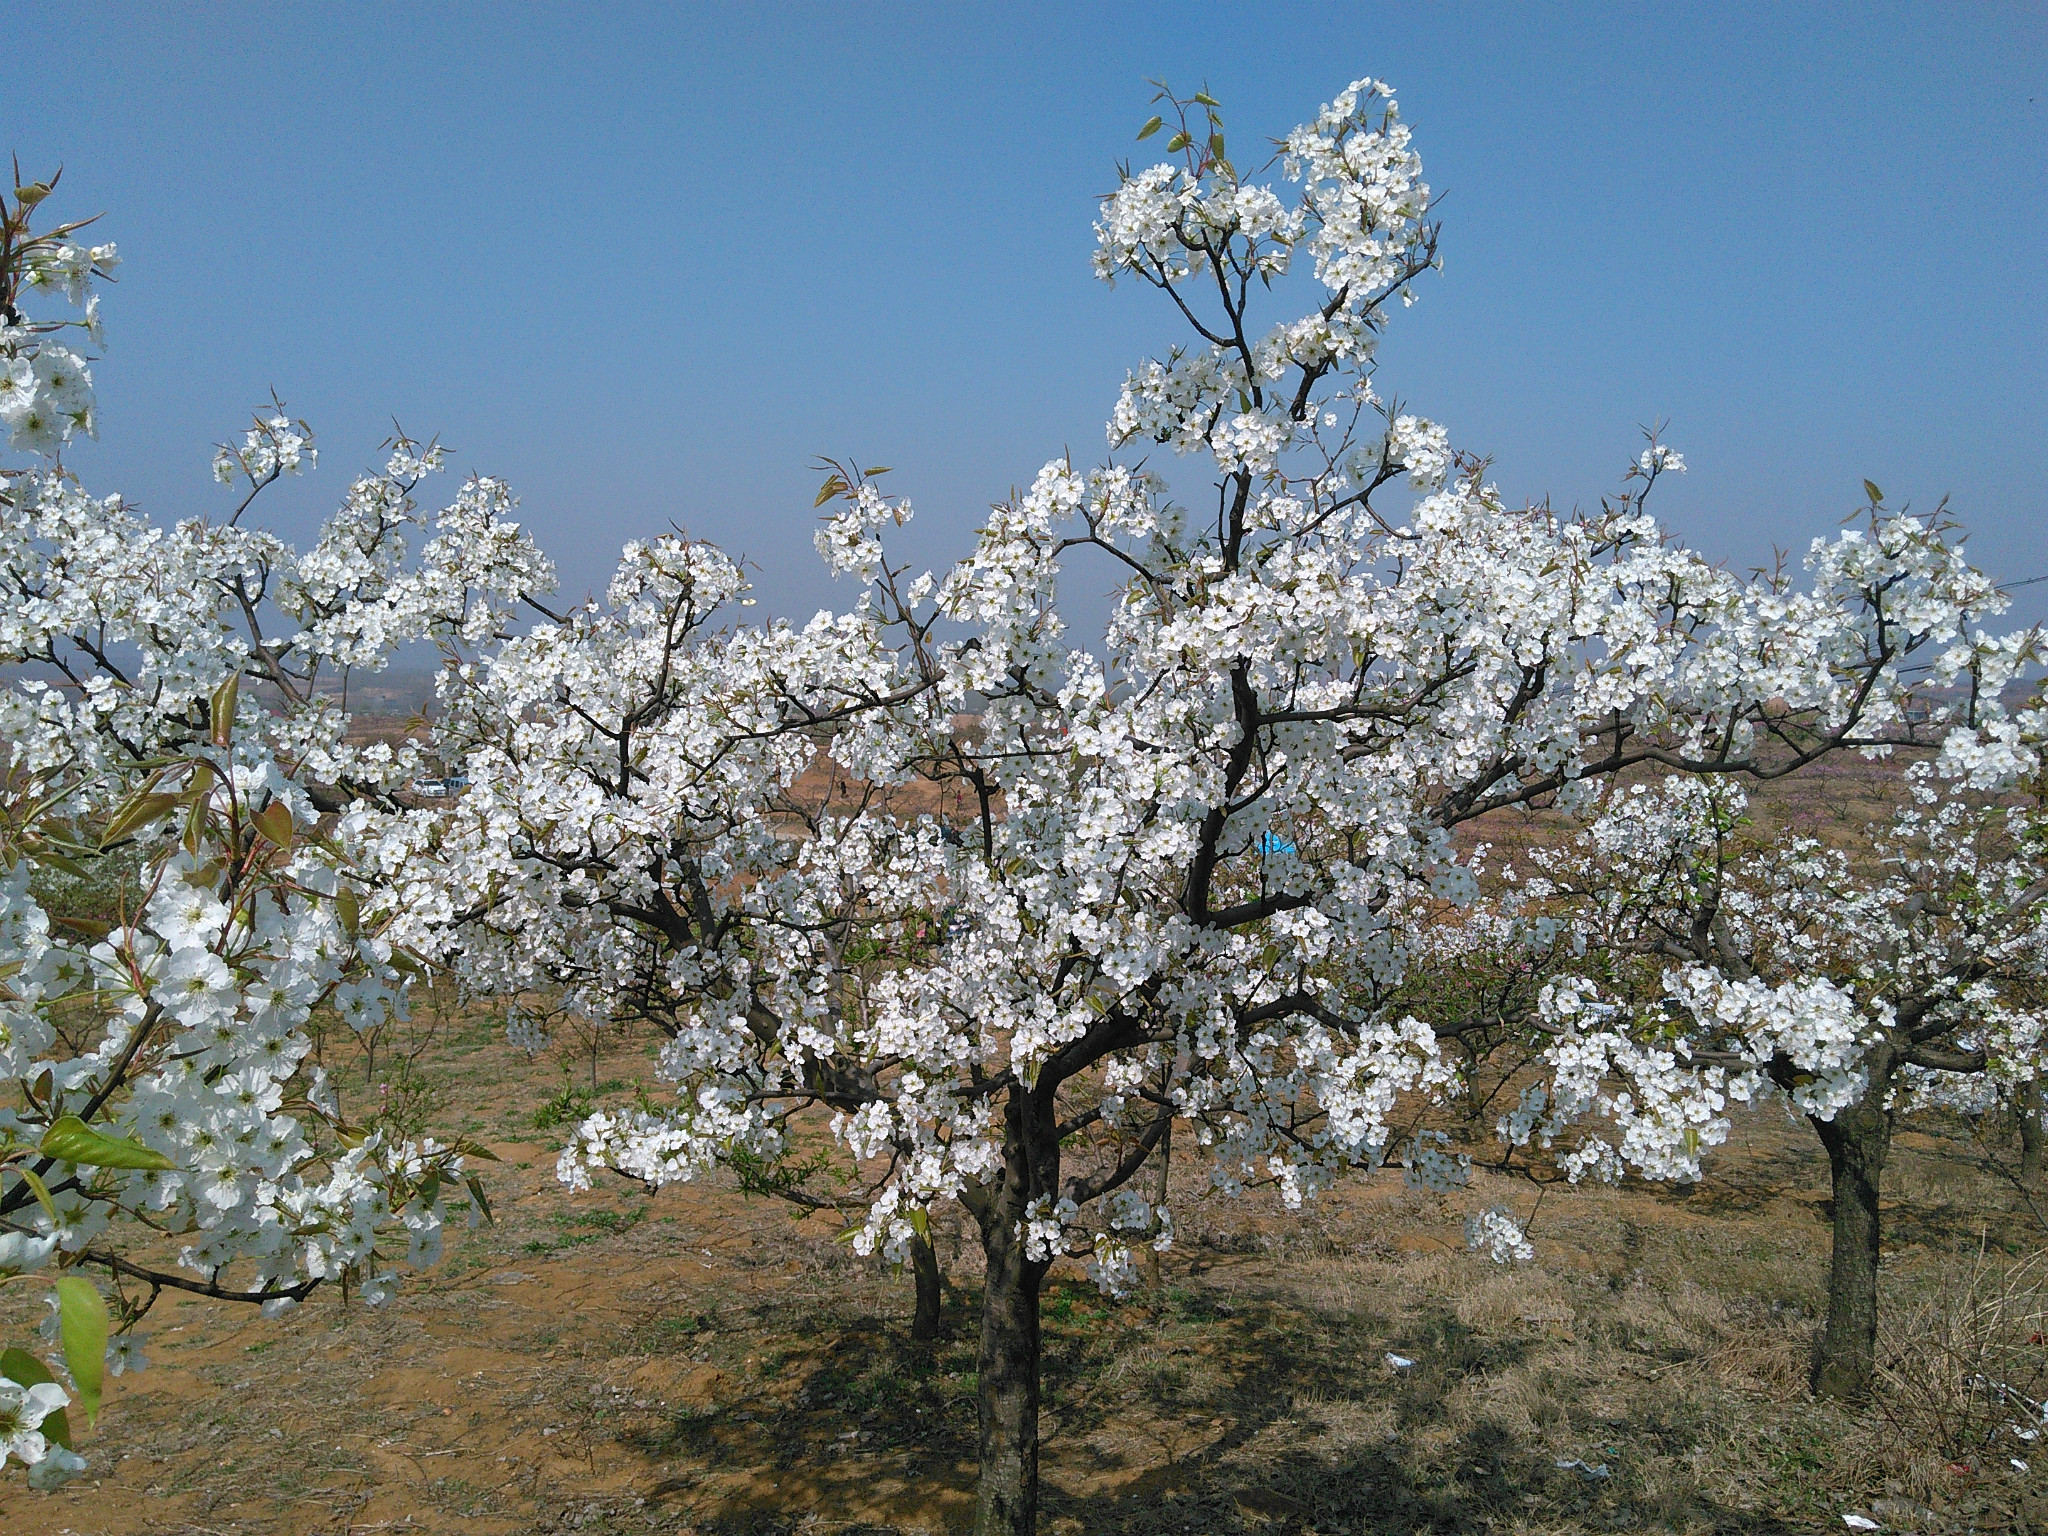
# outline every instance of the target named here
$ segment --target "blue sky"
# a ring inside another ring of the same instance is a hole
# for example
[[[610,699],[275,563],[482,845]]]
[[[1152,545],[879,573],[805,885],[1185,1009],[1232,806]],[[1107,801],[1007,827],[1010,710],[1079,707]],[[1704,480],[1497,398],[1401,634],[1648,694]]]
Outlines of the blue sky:
[[[1148,111],[1152,75],[1220,97],[1240,165],[1247,139],[1280,134],[1359,74],[1393,81],[1443,209],[1445,265],[1383,345],[1381,384],[1495,463],[1508,495],[1588,505],[1613,486],[1644,422],[1662,418],[1693,468],[1660,508],[1688,543],[1742,566],[1835,528],[1866,477],[1923,507],[1949,494],[1980,564],[2005,581],[2048,573],[2042,430],[2048,422],[2048,14],[2037,6],[1803,7],[1336,5],[481,7],[14,6],[9,26],[36,62],[0,102],[0,127],[30,173],[66,166],[55,215],[101,211],[127,262],[105,306],[111,345],[98,369],[105,439],[72,457],[87,481],[169,517],[225,510],[208,451],[275,387],[320,433],[322,467],[271,506],[272,525],[301,538],[397,420],[457,446],[456,465],[506,476],[575,595],[603,583],[620,541],[679,523],[757,561],[763,607],[805,614],[837,593],[809,549],[817,454],[895,465],[928,560],[960,553],[984,506],[1066,447],[1092,458],[1124,368],[1180,338],[1157,295],[1092,280],[1091,213]],[[2048,615],[2047,583],[2023,593],[2022,617]]]

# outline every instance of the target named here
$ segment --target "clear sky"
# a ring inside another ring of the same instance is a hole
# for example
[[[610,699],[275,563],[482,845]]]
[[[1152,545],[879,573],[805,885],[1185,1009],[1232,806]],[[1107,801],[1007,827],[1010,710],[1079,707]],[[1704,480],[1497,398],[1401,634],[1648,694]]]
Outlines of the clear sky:
[[[110,346],[98,369],[105,439],[71,458],[96,491],[121,490],[161,517],[223,511],[208,451],[275,388],[320,432],[322,467],[271,508],[273,526],[300,538],[397,420],[456,445],[458,466],[507,476],[575,596],[603,582],[620,541],[679,523],[757,561],[764,606],[803,615],[838,596],[809,548],[819,453],[894,465],[929,560],[960,553],[981,509],[1065,447],[1094,458],[1124,368],[1179,338],[1157,295],[1091,278],[1091,213],[1150,108],[1147,76],[1219,96],[1241,166],[1249,138],[1279,135],[1360,74],[1393,82],[1442,205],[1445,263],[1383,345],[1381,384],[1495,463],[1508,495],[1588,505],[1614,485],[1644,422],[1662,418],[1693,468],[1660,509],[1689,543],[1743,566],[1833,529],[1867,478],[1922,507],[1950,495],[1980,564],[2004,581],[2048,574],[2043,425],[2048,425],[2048,11],[2037,5],[1625,5],[579,6],[46,5],[8,5],[16,61],[0,122],[26,173],[66,167],[53,215],[100,211],[127,264],[105,304]],[[2022,593],[2026,619],[2048,614],[2048,582]]]

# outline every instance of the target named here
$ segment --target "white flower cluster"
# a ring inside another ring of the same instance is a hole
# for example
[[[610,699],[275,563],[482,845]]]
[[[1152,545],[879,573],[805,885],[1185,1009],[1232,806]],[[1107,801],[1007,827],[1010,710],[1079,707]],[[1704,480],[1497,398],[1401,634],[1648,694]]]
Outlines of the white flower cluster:
[[[0,328],[0,425],[6,428],[10,448],[43,453],[57,453],[78,431],[97,437],[93,380],[85,360],[70,348],[24,333],[24,328]]]
[[[1535,1253],[1522,1225],[1510,1210],[1503,1206],[1496,1205],[1485,1209],[1468,1218],[1466,1225],[1466,1242],[1468,1250],[1484,1253],[1494,1262],[1503,1265],[1534,1260]]]
[[[239,447],[221,445],[212,464],[215,478],[223,484],[231,484],[241,477],[258,486],[285,474],[294,474],[317,463],[317,449],[312,445],[310,429],[302,422],[294,422],[279,411],[267,417],[258,415]]]
[[[542,1020],[515,1008],[507,1014],[506,1037],[509,1044],[529,1056],[537,1056],[548,1048],[552,1040]]]
[[[849,495],[843,508],[829,517],[814,537],[817,551],[835,573],[850,573],[871,581],[881,573],[882,547],[875,531],[887,524],[902,526],[909,522],[913,513],[908,501],[889,502],[871,482],[862,484]]]
[[[1686,466],[1683,457],[1675,450],[1664,444],[1653,442],[1639,454],[1635,467],[1636,473],[1645,479],[1667,472],[1684,473]]]
[[[316,1010],[363,1031],[402,1011],[416,963],[365,921],[347,818],[327,815],[361,796],[385,807],[418,770],[417,749],[353,746],[322,668],[381,665],[395,645],[429,636],[456,648],[494,642],[516,597],[544,594],[551,572],[505,515],[511,501],[493,481],[465,486],[419,559],[408,562],[402,532],[418,519],[409,492],[442,455],[401,439],[384,476],[362,479],[305,555],[259,529],[195,519],[169,527],[136,517],[119,497],[94,498],[52,459],[72,430],[91,430],[90,380],[76,356],[50,339],[58,323],[20,320],[23,293],[59,289],[75,303],[114,266],[113,248],[18,240],[0,337],[0,404],[15,448],[44,456],[0,478],[0,660],[10,678],[0,694],[0,1278],[32,1275],[67,1297],[62,1345],[69,1388],[37,1361],[0,1380],[0,1457],[26,1462],[38,1487],[75,1475],[84,1462],[45,1431],[65,1402],[94,1411],[101,1377],[143,1367],[137,1324],[149,1301],[124,1300],[112,1319],[88,1274],[251,1302],[275,1317],[324,1281],[345,1281],[372,1303],[388,1295],[401,1267],[431,1264],[440,1253],[444,1192],[464,1179],[459,1149],[349,1121],[332,1086],[306,1062]],[[313,461],[309,430],[277,413],[260,416],[228,468],[254,490]],[[91,915],[54,917],[42,894],[48,881],[97,893]],[[174,1262],[136,1256],[168,1234],[180,1240]]]
[[[1620,1131],[1617,1145],[1593,1135],[1558,1159],[1569,1177],[1618,1178],[1625,1164],[1659,1179],[1697,1179],[1701,1151],[1725,1141],[1731,1124],[1723,1113],[1730,1099],[1743,1100],[1752,1092],[1748,1078],[1693,1061],[1682,1043],[1640,1042],[1618,1025],[1618,1009],[1566,1012],[1558,1002],[1592,997],[1591,983],[1579,982],[1577,988],[1545,986],[1538,1016],[1556,1032],[1540,1054],[1551,1079],[1541,1119],[1531,1128],[1527,1120],[1509,1117],[1508,1138],[1524,1145],[1532,1128],[1546,1143],[1555,1139],[1564,1125],[1597,1115]]]
[[[1359,80],[1286,140],[1285,172],[1297,189],[1291,202],[1270,188],[1243,182],[1227,158],[1208,153],[1188,167],[1165,164],[1128,174],[1102,204],[1094,263],[1099,277],[1129,276],[1174,291],[1195,276],[1214,273],[1224,313],[1196,324],[1201,342],[1130,373],[1107,428],[1113,447],[1143,439],[1168,444],[1183,454],[1207,450],[1225,474],[1244,470],[1263,481],[1278,478],[1290,448],[1305,453],[1330,491],[1343,479],[1369,485],[1406,468],[1417,486],[1440,485],[1453,462],[1443,427],[1410,415],[1395,415],[1384,437],[1373,443],[1325,442],[1323,435],[1377,402],[1365,373],[1388,300],[1413,301],[1411,280],[1434,263],[1435,231],[1425,223],[1430,195],[1391,94],[1379,81]],[[1329,300],[1307,316],[1276,324],[1255,337],[1245,327],[1253,283],[1268,284],[1290,270],[1296,249],[1306,249]],[[1175,294],[1188,315],[1191,295]]]
[[[70,1400],[63,1388],[51,1381],[26,1386],[0,1376],[0,1473],[10,1458],[26,1467],[30,1486],[41,1491],[60,1486],[85,1470],[85,1460],[42,1432],[45,1422],[65,1410]]]
[[[1419,488],[1434,488],[1443,484],[1453,462],[1445,428],[1405,413],[1395,417],[1386,437],[1384,460],[1388,465],[1408,471],[1413,485]]]
[[[90,292],[92,281],[108,279],[120,262],[113,244],[81,245],[67,238],[79,225],[64,226],[38,237],[27,233],[26,217],[50,187],[39,184],[16,192],[18,206],[8,218],[8,257],[0,266],[0,427],[5,429],[7,446],[15,451],[55,455],[79,432],[97,436],[96,402],[87,358],[55,338],[67,329],[79,329],[94,343],[101,339],[97,295]],[[21,306],[44,293],[59,295],[83,313],[76,317],[32,319]]]
[[[1404,1180],[1408,1187],[1435,1193],[1442,1193],[1469,1185],[1471,1160],[1468,1154],[1448,1152],[1449,1134],[1441,1131],[1419,1133],[1403,1156]]]

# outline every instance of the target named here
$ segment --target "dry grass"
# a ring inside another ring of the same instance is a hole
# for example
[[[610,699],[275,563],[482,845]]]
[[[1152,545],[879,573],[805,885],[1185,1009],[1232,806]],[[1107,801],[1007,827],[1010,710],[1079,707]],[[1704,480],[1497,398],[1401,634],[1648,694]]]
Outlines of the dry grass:
[[[1061,1536],[1260,1532],[1278,1536],[1842,1531],[1842,1513],[1863,1510],[1896,1532],[2048,1530],[2048,1477],[2029,1469],[1987,1381],[2038,1397],[2047,1356],[2036,1223],[1967,1137],[1903,1136],[1892,1165],[1913,1206],[1892,1209],[1881,1406],[1855,1412],[1809,1400],[1803,1382],[1825,1276],[1824,1165],[1808,1134],[1773,1111],[1750,1117],[1699,1188],[1552,1191],[1539,1213],[1536,1264],[1503,1271],[1458,1250],[1467,1209],[1529,1192],[1501,1183],[1442,1199],[1384,1184],[1346,1190],[1296,1221],[1261,1202],[1202,1197],[1192,1163],[1177,1171],[1184,1238],[1155,1293],[1111,1305],[1077,1274],[1058,1273],[1046,1299],[1046,1529]],[[852,1255],[825,1220],[799,1221],[724,1184],[573,1200],[552,1181],[554,1127],[535,1127],[534,1107],[558,1087],[501,1045],[494,1021],[426,1012],[437,1032],[396,1095],[503,1153],[489,1173],[499,1224],[458,1235],[440,1273],[375,1314],[324,1296],[285,1325],[204,1301],[167,1299],[150,1320],[152,1370],[115,1383],[91,1452],[96,1478],[50,1498],[0,1483],[0,1528],[10,1536],[340,1536],[378,1531],[794,1533],[944,1532],[964,1527],[973,1475],[973,1245],[946,1240],[955,1343],[923,1348],[908,1341],[908,1280]],[[606,1056],[604,1101],[628,1097],[645,1058]],[[0,1302],[0,1331],[17,1338],[32,1317],[28,1296]],[[408,1059],[393,1041],[380,1057],[386,1081]]]
[[[1864,1477],[1926,1504],[1943,1496],[1953,1464],[2030,1462],[2036,1457],[2044,1397],[2048,1397],[2048,1288],[2044,1288],[2044,1254],[2016,1264],[1981,1253],[1973,1258],[1924,1266],[1919,1273],[1896,1277],[1891,1305],[1881,1323],[1875,1417],[1866,1421],[1852,1451],[1867,1467]]]

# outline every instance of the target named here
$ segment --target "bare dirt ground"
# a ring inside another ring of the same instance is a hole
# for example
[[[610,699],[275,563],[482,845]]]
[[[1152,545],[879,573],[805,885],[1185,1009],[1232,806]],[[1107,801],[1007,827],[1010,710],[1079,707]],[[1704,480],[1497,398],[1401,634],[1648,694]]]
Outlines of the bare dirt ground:
[[[1046,1531],[1275,1533],[1840,1531],[1842,1512],[1878,1509],[1887,1530],[2048,1530],[2048,1479],[2010,1464],[2021,1444],[1983,1444],[1967,1386],[1902,1390],[1888,1409],[1852,1412],[1807,1399],[1802,1372],[1824,1283],[1826,1170],[1808,1131],[1767,1110],[1749,1118],[1698,1189],[1551,1189],[1535,1218],[1536,1263],[1505,1271],[1462,1251],[1462,1215],[1496,1198],[1528,1212],[1534,1191],[1497,1179],[1439,1198],[1382,1178],[1290,1219],[1268,1199],[1204,1196],[1192,1162],[1176,1170],[1182,1241],[1147,1295],[1108,1303],[1078,1273],[1056,1272],[1047,1300]],[[445,1026],[408,1082],[504,1158],[486,1171],[497,1222],[455,1234],[443,1267],[378,1311],[324,1292],[280,1323],[227,1304],[167,1295],[148,1320],[150,1369],[111,1383],[86,1480],[49,1497],[0,1483],[0,1529],[12,1536],[365,1536],[372,1532],[940,1533],[964,1528],[972,1490],[975,1253],[945,1239],[953,1342],[921,1347],[908,1340],[909,1280],[837,1242],[830,1218],[802,1220],[716,1180],[651,1197],[622,1188],[572,1197],[551,1174],[559,1125],[536,1126],[533,1106],[559,1085],[558,1117],[584,1107],[557,1065],[512,1053],[495,1018],[478,1013]],[[2035,1329],[2014,1347],[2047,1355],[2024,1263],[2043,1233],[2025,1198],[1987,1169],[1987,1146],[1915,1135],[1895,1155],[1890,1357],[1900,1372],[1989,1285],[2007,1300],[1993,1327]],[[626,1050],[602,1059],[606,1100],[622,1099],[648,1063]],[[0,1329],[17,1338],[33,1318],[12,1301]]]

